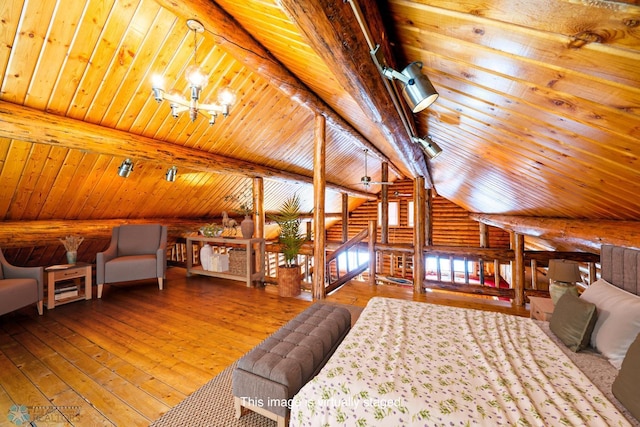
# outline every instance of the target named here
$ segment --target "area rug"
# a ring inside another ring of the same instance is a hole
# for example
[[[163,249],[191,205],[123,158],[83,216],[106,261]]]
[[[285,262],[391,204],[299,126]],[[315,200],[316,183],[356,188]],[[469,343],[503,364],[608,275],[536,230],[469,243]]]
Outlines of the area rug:
[[[235,418],[234,403],[232,393],[232,373],[236,365],[236,362],[228,367],[215,377],[176,406],[168,411],[160,418],[152,423],[150,427],[175,427],[184,426],[195,427],[199,426],[206,427],[276,427],[276,422],[256,413],[249,411],[238,420]]]
[[[235,418],[234,402],[232,392],[232,374],[237,364],[236,361],[207,383],[197,390],[176,406],[171,409],[151,424],[151,427],[178,427],[182,426],[195,427],[276,427],[276,422],[251,411],[247,411],[239,420]],[[321,302],[323,304],[337,305],[348,309],[351,314],[352,326],[359,317],[363,307],[346,304]]]

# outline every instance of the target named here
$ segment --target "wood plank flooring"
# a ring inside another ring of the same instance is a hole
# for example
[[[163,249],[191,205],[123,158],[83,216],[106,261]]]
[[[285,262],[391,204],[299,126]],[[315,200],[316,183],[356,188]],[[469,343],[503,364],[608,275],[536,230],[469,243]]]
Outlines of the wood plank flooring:
[[[0,317],[0,427],[14,425],[7,416],[12,405],[26,405],[32,415],[40,416],[37,425],[119,426],[136,426],[147,425],[201,386],[313,302],[307,292],[297,298],[279,298],[276,287],[246,288],[243,283],[198,276],[186,278],[185,269],[174,267],[168,270],[164,291],[158,290],[156,281],[105,287],[102,300],[95,299],[59,306],[38,316],[34,305]],[[411,288],[379,285],[372,288],[366,284],[352,282],[328,297],[326,301],[364,307],[372,296],[382,296],[529,315],[525,308],[513,308],[509,303],[436,292],[413,296]],[[360,312],[354,308],[354,317]]]

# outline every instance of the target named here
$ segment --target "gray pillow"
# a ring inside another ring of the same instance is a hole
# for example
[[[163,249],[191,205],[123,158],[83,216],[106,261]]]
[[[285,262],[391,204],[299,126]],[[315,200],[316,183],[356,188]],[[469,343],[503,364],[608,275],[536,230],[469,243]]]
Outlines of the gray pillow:
[[[640,420],[640,333],[629,348],[622,363],[621,368],[612,386],[612,391],[614,395],[634,417]]]
[[[583,300],[573,293],[565,293],[558,301],[555,307],[549,326],[552,332],[572,351],[577,352],[587,347],[590,341],[592,332],[596,323],[597,315],[596,305]]]
[[[581,295],[581,299],[596,304],[598,316],[591,338],[591,345],[608,359],[612,365],[619,369],[629,347],[640,331],[640,297],[632,294],[609,283],[603,279],[599,279],[588,287]]]

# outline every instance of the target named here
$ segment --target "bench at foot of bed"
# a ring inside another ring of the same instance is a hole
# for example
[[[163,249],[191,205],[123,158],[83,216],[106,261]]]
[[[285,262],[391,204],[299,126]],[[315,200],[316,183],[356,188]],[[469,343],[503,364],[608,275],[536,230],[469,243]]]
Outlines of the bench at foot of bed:
[[[240,418],[247,408],[276,421],[279,427],[284,427],[288,422],[290,410],[289,404],[297,392],[320,371],[350,329],[351,325],[351,314],[346,308],[317,303],[308,308],[286,324],[240,359],[233,373],[232,386],[236,418]]]

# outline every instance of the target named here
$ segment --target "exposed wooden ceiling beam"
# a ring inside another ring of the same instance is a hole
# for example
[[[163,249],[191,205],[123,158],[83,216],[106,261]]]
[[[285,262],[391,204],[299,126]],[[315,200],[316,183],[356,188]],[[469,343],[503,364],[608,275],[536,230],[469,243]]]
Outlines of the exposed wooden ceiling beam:
[[[624,221],[589,219],[588,220],[557,218],[483,214],[470,214],[471,218],[483,223],[517,233],[552,241],[560,241],[564,243],[588,248],[599,253],[602,244],[610,244],[638,248],[640,240],[640,221]]]
[[[172,164],[189,169],[215,173],[225,173],[250,177],[259,177],[301,184],[313,184],[313,178],[306,176],[256,164],[187,147],[171,144],[142,136],[44,112],[26,107],[0,101],[0,137],[35,143],[45,144],[108,155],[127,157],[158,163]],[[326,183],[327,189],[366,199],[375,199],[375,195],[362,191],[358,191],[335,184]]]
[[[424,177],[427,181],[427,187],[432,187],[431,179],[423,152],[416,144],[411,141],[400,115],[394,106],[393,100],[377,67],[371,58],[369,45],[348,2],[329,0],[280,0],[279,2],[307,39],[311,47],[326,63],[340,84],[373,119],[379,126],[389,142],[404,158],[415,175]],[[386,32],[377,8],[370,7],[366,14],[366,24],[376,44],[381,45],[383,50],[389,52],[388,47],[382,45],[388,43]]]
[[[205,224],[211,222],[211,218],[168,218],[125,219],[57,220],[38,220],[0,221],[0,248],[9,248],[31,247],[49,245],[60,245],[59,239],[67,235],[79,235],[91,240],[108,240],[111,236],[113,227],[125,224],[137,224],[156,223],[168,226],[169,240],[174,241],[178,238],[195,232]],[[328,213],[325,218],[339,218],[342,213]],[[311,220],[313,215],[304,215],[303,220]],[[276,224],[272,220],[268,224]]]
[[[113,227],[125,224],[140,224],[155,223],[167,225],[170,237],[170,241],[196,231],[206,223],[207,219],[150,218],[149,218],[140,219],[70,220],[5,221],[0,223],[0,243],[3,248],[13,248],[50,245],[61,245],[59,239],[67,235],[79,235],[92,240],[107,240],[111,237]]]
[[[273,86],[315,114],[320,114],[326,117],[328,126],[348,136],[363,148],[367,149],[381,161],[389,163],[391,170],[397,175],[403,177],[404,173],[390,161],[388,157],[359,133],[327,104],[294,75],[232,17],[223,9],[214,2],[207,0],[187,0],[183,1],[167,0],[155,0],[158,4],[184,20],[191,19],[196,19],[203,23],[209,36],[213,37],[215,43],[225,50],[237,60],[258,74]]]

